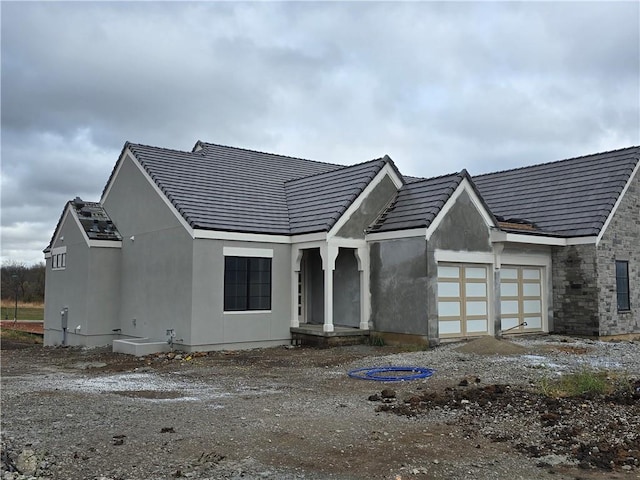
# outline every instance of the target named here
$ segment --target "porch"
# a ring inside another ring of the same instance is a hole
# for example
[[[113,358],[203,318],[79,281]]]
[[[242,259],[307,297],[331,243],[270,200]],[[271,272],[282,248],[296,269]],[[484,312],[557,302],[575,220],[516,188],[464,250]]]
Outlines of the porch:
[[[299,326],[290,328],[292,345],[304,345],[322,347],[327,347],[341,345],[354,345],[366,343],[369,337],[369,330],[365,330],[357,328],[340,326],[335,326],[332,332],[324,331],[322,324],[300,324]]]

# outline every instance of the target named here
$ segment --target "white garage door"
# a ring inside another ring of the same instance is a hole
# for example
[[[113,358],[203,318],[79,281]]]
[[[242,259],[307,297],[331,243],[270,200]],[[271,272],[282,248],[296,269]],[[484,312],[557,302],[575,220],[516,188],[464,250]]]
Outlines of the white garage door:
[[[537,267],[511,266],[502,267],[500,274],[501,280],[501,328],[504,333],[519,333],[531,331],[541,331],[543,327],[542,288],[542,269]]]
[[[486,266],[451,264],[440,264],[438,268],[438,304],[439,336],[443,338],[487,334],[489,326],[488,319],[488,294],[487,271]]]

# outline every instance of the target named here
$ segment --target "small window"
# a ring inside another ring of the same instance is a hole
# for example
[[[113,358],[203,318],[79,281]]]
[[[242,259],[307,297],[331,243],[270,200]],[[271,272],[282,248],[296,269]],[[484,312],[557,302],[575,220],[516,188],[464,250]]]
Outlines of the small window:
[[[271,310],[271,275],[272,259],[259,257],[245,257],[225,256],[224,289],[224,311]]]
[[[631,310],[630,301],[629,278],[628,261],[616,261],[616,281],[617,303],[617,307],[618,311],[627,311]]]
[[[52,255],[52,269],[57,270],[61,270],[66,268],[66,253],[57,253]]]

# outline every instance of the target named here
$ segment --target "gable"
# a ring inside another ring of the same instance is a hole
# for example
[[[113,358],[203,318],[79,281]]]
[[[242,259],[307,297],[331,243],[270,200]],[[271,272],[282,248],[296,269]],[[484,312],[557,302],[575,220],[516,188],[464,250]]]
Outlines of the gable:
[[[199,148],[191,153],[132,144],[127,144],[138,162],[192,229],[197,229],[252,233],[289,234],[289,221],[285,191],[285,181],[338,169],[343,166],[199,142]]]
[[[398,187],[394,182],[389,175],[385,173],[379,181],[363,199],[349,217],[345,213],[345,219],[343,225],[335,225],[339,228],[335,235],[344,238],[364,238],[366,231],[395,197]]]
[[[329,231],[345,214],[348,216],[347,210],[372,183],[388,163],[386,159],[378,159],[317,175],[293,180],[286,183],[285,188],[289,215],[290,233],[297,234]]]
[[[52,249],[63,246],[83,243],[89,247],[120,247],[122,238],[115,225],[100,203],[92,202],[84,202],[78,197],[72,201],[67,202],[54,231],[51,241],[44,251],[46,257]]]
[[[490,233],[490,228],[495,226],[495,220],[489,211],[484,207],[480,197],[475,192],[470,181],[465,178],[447,201],[428,228],[426,236],[430,249],[445,248],[449,250],[472,251],[478,251],[491,250]]]

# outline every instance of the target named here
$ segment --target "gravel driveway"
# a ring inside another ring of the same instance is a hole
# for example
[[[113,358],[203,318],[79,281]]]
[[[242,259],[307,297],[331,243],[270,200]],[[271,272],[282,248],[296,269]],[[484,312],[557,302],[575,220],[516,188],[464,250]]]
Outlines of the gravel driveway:
[[[607,343],[556,336],[518,338],[511,342],[492,340],[445,345],[426,351],[405,351],[392,347],[357,346],[328,349],[284,348],[188,355],[157,355],[141,358],[112,353],[107,349],[46,348],[2,342],[2,478],[102,479],[107,480],[193,478],[296,479],[640,479],[640,342]],[[626,396],[592,396],[569,399],[553,399],[539,394],[542,381],[587,368],[604,370],[629,386]],[[359,367],[412,365],[436,369],[433,377],[407,382],[382,382],[351,379],[346,372]]]

